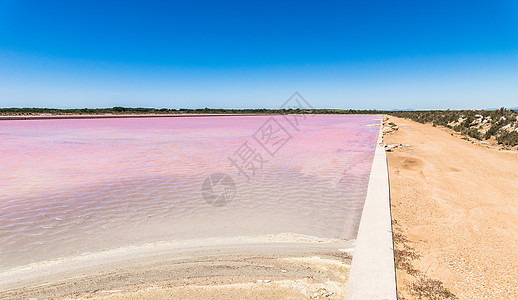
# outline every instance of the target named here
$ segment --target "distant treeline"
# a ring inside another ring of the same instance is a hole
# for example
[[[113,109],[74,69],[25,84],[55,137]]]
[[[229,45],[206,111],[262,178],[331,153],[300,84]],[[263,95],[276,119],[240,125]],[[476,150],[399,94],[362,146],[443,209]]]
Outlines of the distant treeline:
[[[507,115],[510,113],[516,113],[516,111],[503,108],[496,110],[455,110],[401,111],[339,109],[294,109],[290,108],[282,109],[227,109],[205,108],[194,109],[180,108],[179,109],[169,108],[121,107],[117,106],[109,108],[81,108],[67,109],[45,108],[0,108],[0,115],[36,115],[47,114],[51,115],[88,114],[180,114],[194,114],[198,113],[203,114],[284,114],[288,113],[303,114],[389,114],[414,120],[423,123],[434,123],[438,125],[444,125],[457,119],[462,115],[472,116],[477,115],[490,116],[494,118]]]
[[[164,108],[121,107],[117,106],[110,108],[98,108],[66,109],[44,108],[0,108],[0,116],[19,115],[70,115],[143,114],[387,114],[409,119],[422,123],[431,123],[435,126],[444,126],[466,135],[480,140],[495,137],[499,143],[510,146],[518,146],[518,110],[501,108],[496,110],[440,110],[418,111],[394,111],[372,110],[334,109],[294,109],[290,108],[284,109],[216,109],[212,108],[194,109],[178,108],[180,109]]]
[[[71,114],[78,115],[86,114],[90,115],[103,114],[377,114],[386,112],[374,110],[354,110],[350,109],[346,110],[338,109],[277,109],[216,109],[212,108],[194,109],[178,108],[180,109],[162,108],[159,109],[155,108],[111,107],[113,108],[98,108],[92,109],[88,108],[76,109],[35,108],[0,108],[0,115],[39,115],[43,114],[58,115],[67,115]]]

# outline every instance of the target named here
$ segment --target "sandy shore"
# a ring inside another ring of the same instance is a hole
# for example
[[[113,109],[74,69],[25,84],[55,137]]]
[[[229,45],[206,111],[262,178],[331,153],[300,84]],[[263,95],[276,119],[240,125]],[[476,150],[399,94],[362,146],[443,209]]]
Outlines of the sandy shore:
[[[0,299],[47,299],[52,298],[67,299],[259,299],[342,299],[345,294],[345,288],[350,267],[352,243],[338,240],[316,240],[287,234],[270,237],[239,240],[223,243],[213,240],[180,247],[170,244],[97,254],[49,264],[31,266],[0,275]]]
[[[392,215],[394,221],[397,264],[398,293],[406,298],[415,299],[418,292],[425,296],[426,290],[438,292],[445,298],[453,298],[453,294],[462,299],[518,299],[518,176],[518,152],[500,151],[475,145],[452,135],[444,129],[421,124],[409,120],[389,117],[390,121],[399,125],[399,130],[386,136],[383,141],[388,144],[400,144],[407,145],[387,153],[391,191]]]

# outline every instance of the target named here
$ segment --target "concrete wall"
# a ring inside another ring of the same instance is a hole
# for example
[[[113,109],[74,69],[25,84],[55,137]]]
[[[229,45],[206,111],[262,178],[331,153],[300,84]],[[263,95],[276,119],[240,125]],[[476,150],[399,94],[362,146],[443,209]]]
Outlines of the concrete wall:
[[[347,286],[346,299],[396,299],[396,285],[391,222],[388,171],[385,151],[382,141],[382,124],[372,166],[367,193],[353,256],[352,264]]]

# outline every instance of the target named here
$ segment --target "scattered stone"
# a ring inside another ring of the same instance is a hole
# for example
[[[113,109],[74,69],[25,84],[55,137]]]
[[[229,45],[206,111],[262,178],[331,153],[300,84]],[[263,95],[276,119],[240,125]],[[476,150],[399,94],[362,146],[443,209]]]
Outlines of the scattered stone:
[[[331,297],[333,294],[333,292],[329,291],[325,290],[327,289],[322,288],[320,289],[316,292],[315,296],[327,297]]]
[[[398,144],[384,144],[384,147],[387,152],[392,152],[394,149],[406,147],[410,147],[410,145]]]
[[[258,283],[269,283],[272,281],[270,280],[257,280]]]
[[[388,118],[384,118],[383,121],[383,125],[382,130],[383,134],[388,134],[398,130],[400,128],[394,123],[390,122]]]

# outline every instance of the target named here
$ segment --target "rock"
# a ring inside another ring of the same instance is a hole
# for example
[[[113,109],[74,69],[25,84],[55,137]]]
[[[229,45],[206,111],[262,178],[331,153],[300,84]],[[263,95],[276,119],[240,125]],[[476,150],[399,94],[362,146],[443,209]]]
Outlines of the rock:
[[[270,280],[257,280],[258,283],[269,283],[272,281]]]
[[[325,290],[327,289],[322,288],[317,291],[315,296],[330,297],[333,295],[333,292],[329,291]]]
[[[394,149],[399,147],[399,145],[397,144],[389,144],[385,145],[386,152],[387,151],[392,151]]]

